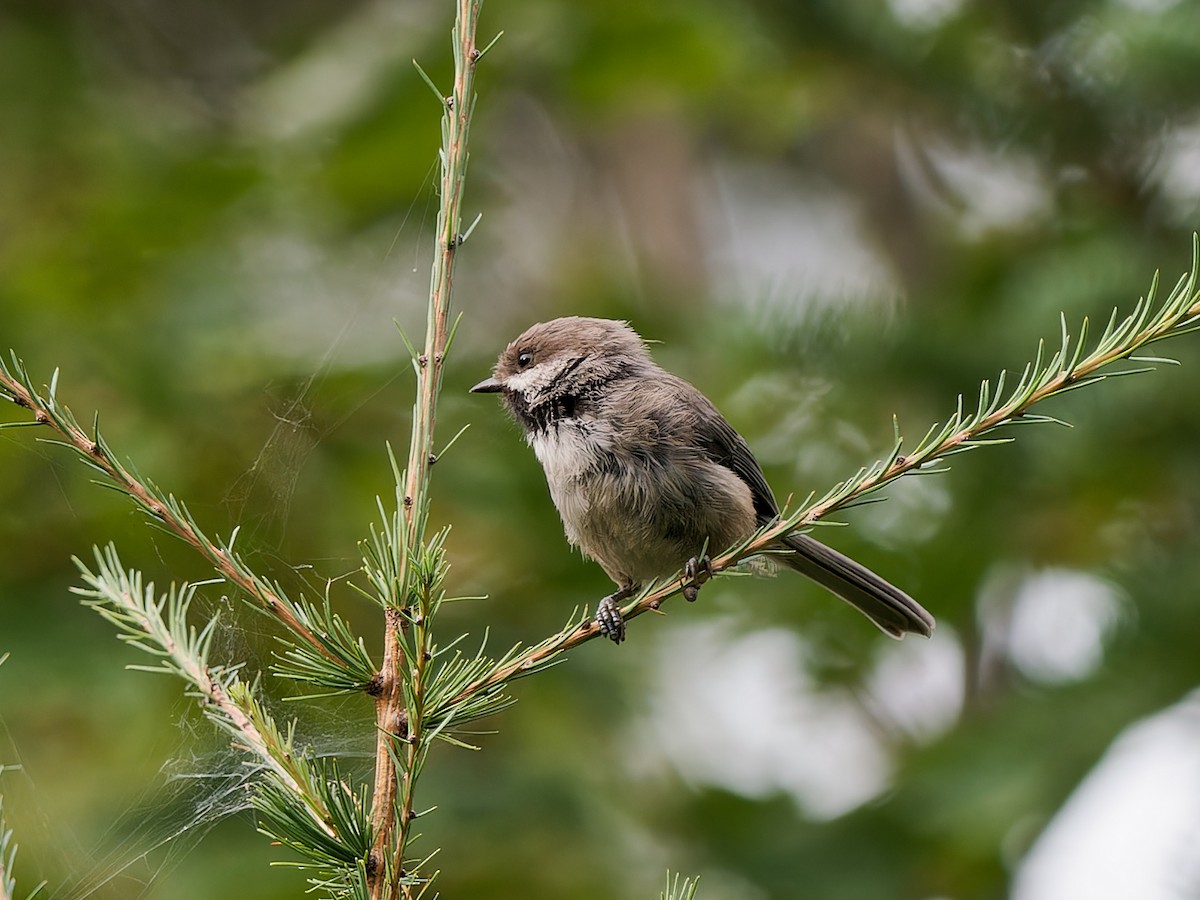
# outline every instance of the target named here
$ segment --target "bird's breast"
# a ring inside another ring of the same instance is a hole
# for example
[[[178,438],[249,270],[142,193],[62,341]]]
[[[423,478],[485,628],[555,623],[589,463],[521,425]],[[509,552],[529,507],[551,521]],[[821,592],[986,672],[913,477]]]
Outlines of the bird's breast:
[[[598,421],[578,418],[561,418],[529,433],[529,441],[550,482],[565,480],[577,481],[603,463],[604,459],[612,454],[612,431]]]
[[[617,583],[632,583],[672,573],[708,542],[713,550],[722,549],[754,530],[754,512],[749,489],[731,470],[693,454],[672,451],[672,443],[630,440],[616,441],[614,428],[603,420],[572,417],[528,433],[529,441],[546,474],[548,485],[569,541],[600,563]]]
[[[562,519],[568,539],[577,545],[584,541],[595,498],[591,489],[594,473],[604,467],[606,459],[612,459],[612,431],[598,421],[564,417],[544,428],[529,432],[529,442],[544,471],[552,499]]]

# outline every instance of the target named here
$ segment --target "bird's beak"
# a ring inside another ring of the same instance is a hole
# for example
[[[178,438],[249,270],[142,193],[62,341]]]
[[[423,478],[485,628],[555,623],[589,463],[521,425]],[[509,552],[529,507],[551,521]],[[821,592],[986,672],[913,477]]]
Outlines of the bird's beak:
[[[470,388],[470,393],[500,393],[503,389],[503,385],[495,377],[489,377]]]

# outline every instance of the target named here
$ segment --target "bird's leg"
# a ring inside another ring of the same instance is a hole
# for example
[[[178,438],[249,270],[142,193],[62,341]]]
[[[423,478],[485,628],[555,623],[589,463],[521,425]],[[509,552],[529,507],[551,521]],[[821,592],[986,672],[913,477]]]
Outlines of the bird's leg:
[[[685,565],[683,571],[684,579],[683,595],[688,602],[695,602],[699,589],[706,581],[712,578],[713,574],[710,557],[706,554],[698,558],[693,556]]]
[[[633,584],[624,584],[616,591],[602,599],[597,606],[595,620],[602,634],[618,644],[624,640],[626,631],[625,624],[619,608],[619,603],[629,598],[639,589],[639,585]]]

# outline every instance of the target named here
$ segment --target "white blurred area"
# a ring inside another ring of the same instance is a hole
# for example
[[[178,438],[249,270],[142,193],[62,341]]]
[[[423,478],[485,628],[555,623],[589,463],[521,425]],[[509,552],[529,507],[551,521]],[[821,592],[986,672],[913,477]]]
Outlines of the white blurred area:
[[[926,135],[918,142],[911,134],[897,132],[895,142],[896,162],[907,188],[926,211],[952,222],[964,240],[975,241],[998,232],[1020,228],[1049,216],[1052,209],[1052,196],[1039,170],[1036,159],[1013,152],[999,152],[980,146],[958,146]]]
[[[860,709],[840,696],[817,690],[803,668],[804,644],[796,634],[778,628],[737,635],[738,625],[729,621],[707,621],[671,628],[662,641],[647,710],[636,725],[639,743],[654,749],[690,783],[717,786],[745,796],[760,797],[779,792],[788,793],[816,817],[834,817],[872,798],[887,785],[892,766]]]
[[[1105,643],[1119,623],[1125,603],[1113,584],[1089,573],[1062,568],[1030,571],[1010,566],[998,566],[985,580],[978,603],[986,663],[1001,656],[1030,680],[1051,684],[1080,680],[1092,674],[1102,662]]]
[[[800,321],[814,308],[846,308],[861,304],[882,302],[888,308],[899,299],[899,288],[885,258],[871,246],[862,213],[848,196],[833,186],[814,179],[804,179],[782,166],[725,163],[710,172],[715,192],[700,196],[706,242],[706,255],[713,274],[715,297],[734,298],[740,315],[749,314],[765,330]]]
[[[634,725],[635,759],[666,764],[693,785],[717,787],[753,798],[785,793],[811,818],[835,818],[872,799],[890,786],[894,749],[908,742],[929,743],[952,727],[961,713],[967,676],[962,644],[950,628],[942,626],[929,641],[882,642],[876,663],[861,691],[822,688],[805,672],[806,644],[796,632],[774,628],[745,632],[733,618],[675,625],[665,631],[658,648],[645,709]],[[1183,900],[1200,896],[1200,694],[1199,690],[1168,710],[1131,726],[1112,745],[1016,867],[1012,900]],[[986,654],[998,654],[1030,680],[1056,684],[1084,678],[1101,664],[1106,644],[1121,621],[1123,598],[1110,583],[1087,573],[1063,569],[1031,570],[1001,566],[984,582],[979,605]]]
[[[892,742],[903,738],[932,739],[954,723],[962,704],[963,656],[958,641],[947,628],[928,641],[887,642],[868,689],[857,693],[826,690],[815,684],[805,668],[806,644],[791,630],[769,629],[747,632],[731,619],[672,626],[661,639],[645,711],[634,724],[636,744],[646,749],[636,757],[662,759],[692,784],[716,786],[745,796],[762,797],[778,792],[790,795],[806,813],[816,818],[834,818],[870,800],[888,787],[892,771]]]
[[[1016,871],[1013,900],[1183,900],[1200,895],[1200,691],[1166,711],[1129,727],[1112,745],[1037,840]],[[1089,573],[1057,568],[1034,571],[999,565],[986,582],[979,603],[986,655],[1001,655],[1031,681],[1063,683],[1087,678],[1101,665],[1106,644],[1120,623],[1127,604],[1112,584]]]
[[[1183,900],[1200,896],[1200,692],[1195,692],[1173,707],[1131,726],[1115,741],[1035,843],[1017,869],[1012,900]]]
[[[874,798],[889,787],[897,747],[932,742],[953,727],[961,713],[969,674],[961,640],[948,625],[941,625],[931,640],[880,641],[874,666],[860,688],[829,688],[814,682],[806,668],[807,645],[799,634],[775,628],[747,632],[734,618],[670,624],[657,649],[644,712],[634,723],[634,743],[645,750],[635,758],[667,765],[692,784],[717,787],[754,798],[784,792],[813,818],[835,818]],[[1064,569],[1033,570],[1000,565],[985,581],[978,601],[984,637],[981,672],[998,665],[1014,668],[1030,680],[1053,684],[1085,678],[1102,663],[1105,647],[1120,622],[1124,601],[1112,584],[1087,573]]]
[[[1177,221],[1184,225],[1194,222],[1197,212],[1200,208],[1200,119],[1174,123],[1161,137],[1153,153],[1149,167],[1150,181],[1156,185],[1162,199],[1171,209]]]
[[[963,4],[962,0],[888,0],[888,6],[892,14],[898,22],[914,30],[929,31],[940,27],[958,14]]]
[[[895,730],[920,743],[927,743],[937,738],[953,726],[962,710],[966,682],[965,659],[961,643],[950,626],[941,623],[929,641],[914,637],[898,642],[879,643],[880,653],[867,683],[867,697],[879,719]]]

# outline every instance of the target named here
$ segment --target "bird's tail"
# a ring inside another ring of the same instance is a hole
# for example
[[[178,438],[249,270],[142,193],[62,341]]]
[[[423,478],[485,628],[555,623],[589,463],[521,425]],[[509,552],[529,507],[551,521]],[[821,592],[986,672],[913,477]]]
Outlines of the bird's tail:
[[[790,535],[780,542],[794,553],[781,553],[775,558],[826,588],[861,611],[878,627],[891,636],[899,639],[909,632],[931,636],[935,622],[934,618],[912,598],[865,567],[846,556],[805,535]]]

